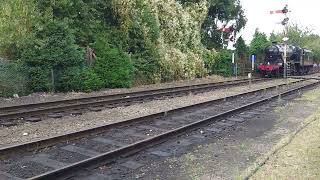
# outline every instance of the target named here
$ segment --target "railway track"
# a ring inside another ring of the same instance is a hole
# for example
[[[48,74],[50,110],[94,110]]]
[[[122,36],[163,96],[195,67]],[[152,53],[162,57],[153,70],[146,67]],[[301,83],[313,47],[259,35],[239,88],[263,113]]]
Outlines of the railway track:
[[[97,112],[107,108],[113,108],[121,106],[128,106],[133,104],[140,103],[157,99],[174,98],[174,97],[183,96],[192,93],[201,93],[210,91],[216,89],[236,86],[249,83],[249,79],[239,79],[241,80],[226,81],[222,82],[201,84],[160,89],[157,89],[112,95],[98,96],[74,99],[55,101],[40,103],[4,107],[0,108],[0,125],[7,126],[13,126],[25,122],[36,122],[48,118],[59,118],[70,115],[80,115],[84,113],[92,111]],[[270,80],[271,79],[251,79],[252,83]]]
[[[71,177],[77,171],[93,168],[106,163],[115,162],[122,158],[155,145],[171,139],[176,136],[196,129],[202,127],[208,133],[216,133],[220,132],[216,125],[223,126],[230,126],[245,121],[247,117],[256,115],[260,112],[254,110],[249,113],[241,113],[248,108],[257,107],[258,105],[298,91],[318,85],[320,81],[299,80],[294,82],[289,83],[256,90],[206,102],[172,110],[167,112],[163,112],[99,127],[78,132],[13,146],[0,149],[0,154],[3,160],[0,161],[0,177],[15,178],[44,179],[66,179]],[[126,166],[134,166],[134,164],[130,163]],[[236,117],[232,115],[239,113]],[[160,154],[161,156],[161,151],[156,151]]]

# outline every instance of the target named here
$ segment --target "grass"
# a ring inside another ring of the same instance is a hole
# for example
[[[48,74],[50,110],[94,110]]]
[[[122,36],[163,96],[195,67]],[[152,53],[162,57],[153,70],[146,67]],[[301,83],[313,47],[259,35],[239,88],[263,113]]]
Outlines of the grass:
[[[281,150],[274,156],[270,160],[267,164],[262,167],[253,177],[252,179],[320,179],[320,110],[315,114],[317,120],[312,123],[305,129],[300,132],[293,140],[290,144]]]
[[[270,156],[269,160],[263,166],[259,167],[257,171],[252,177],[252,179],[320,179],[320,107],[315,113],[307,118],[301,126],[301,130],[295,136],[291,135],[292,138],[288,137],[284,138],[279,144],[280,147],[284,142],[289,142],[289,144],[285,146],[275,153],[274,155]],[[301,100],[306,100],[320,105],[320,90],[315,90],[304,94],[301,98]],[[292,139],[291,143],[288,139]]]

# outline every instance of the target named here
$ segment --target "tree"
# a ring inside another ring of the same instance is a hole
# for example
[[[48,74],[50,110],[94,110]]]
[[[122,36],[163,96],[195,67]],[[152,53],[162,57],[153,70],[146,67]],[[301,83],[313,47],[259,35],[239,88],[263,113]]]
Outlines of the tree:
[[[237,53],[240,58],[243,59],[246,55],[248,52],[248,48],[246,44],[245,43],[244,39],[240,36],[237,40],[236,45],[235,43],[236,51]]]
[[[267,38],[267,36],[263,33],[258,31],[260,30],[256,29],[255,32],[255,33],[252,40],[250,44],[250,53],[252,54],[259,55],[263,53],[265,48],[270,44],[270,43]]]
[[[29,73],[30,81],[29,86],[30,90],[37,91],[46,91],[50,89],[49,82],[49,74],[51,70],[54,70],[56,74],[61,71],[65,68],[77,66],[81,66],[84,62],[84,54],[82,50],[75,44],[75,38],[69,28],[65,23],[57,21],[51,21],[46,24],[43,29],[36,32],[35,35],[26,40],[26,44],[22,52],[21,59],[24,64],[29,68]]]
[[[8,59],[15,59],[18,54],[19,49],[24,39],[31,34],[33,30],[40,26],[39,21],[41,16],[36,7],[35,0],[1,0],[0,7],[0,56],[4,57]]]
[[[232,21],[235,21],[234,27],[235,33],[239,32],[245,25],[247,21],[243,10],[239,0],[208,0],[209,6],[207,17],[202,25],[202,42],[208,50],[214,48],[218,49],[222,47],[221,38],[221,32],[218,31],[218,23],[222,23],[227,24]],[[224,38],[228,38],[230,35],[230,33],[224,33]]]
[[[289,40],[288,43],[291,44],[303,47],[304,46],[306,45],[312,36],[313,35],[312,31],[307,28],[300,27],[298,24],[290,24],[288,27],[287,38],[288,36]],[[272,34],[272,38],[275,38],[280,43],[285,36],[284,33],[279,33],[277,34]],[[271,39],[271,36],[270,37]]]
[[[267,46],[271,44],[268,40],[266,34],[265,34],[261,32],[257,29],[256,28],[254,36],[250,44],[250,46],[249,50],[250,54],[253,54],[257,56],[257,60],[260,61],[262,60],[264,51]]]
[[[313,33],[310,29],[299,26],[301,25],[295,24],[290,24],[288,27],[288,31],[287,36],[289,39],[288,43],[291,44],[298,46],[302,48],[306,48],[312,50],[313,52],[314,58],[316,61],[320,61],[320,36],[316,34]],[[276,33],[278,34],[273,33],[272,35],[271,33],[270,39],[273,38],[277,40],[277,42],[281,42],[284,37],[284,33]]]
[[[278,43],[282,41],[278,35],[273,31],[270,35],[269,40],[271,42],[277,42]]]

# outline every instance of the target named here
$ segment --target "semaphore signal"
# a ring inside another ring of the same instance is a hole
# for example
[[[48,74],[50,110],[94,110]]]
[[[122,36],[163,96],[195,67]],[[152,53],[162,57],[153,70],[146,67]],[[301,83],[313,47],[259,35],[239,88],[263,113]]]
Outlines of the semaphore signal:
[[[288,9],[288,5],[286,5],[282,10],[270,11],[270,14],[284,14],[285,16],[285,17],[281,22],[281,23],[284,27],[284,35],[285,37],[283,38],[284,46],[283,63],[284,61],[284,73],[283,75],[285,79],[287,76],[287,54],[288,42],[289,38],[287,37],[288,31],[288,24],[289,20],[288,15],[287,17],[289,11]]]
[[[287,14],[289,12],[288,7],[288,5],[287,5],[281,10],[270,11],[270,14]]]

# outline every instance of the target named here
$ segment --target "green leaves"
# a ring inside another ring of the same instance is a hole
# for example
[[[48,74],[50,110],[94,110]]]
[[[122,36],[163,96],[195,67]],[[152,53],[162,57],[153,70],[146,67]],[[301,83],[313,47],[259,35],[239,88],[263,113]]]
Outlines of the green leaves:
[[[254,36],[250,44],[250,54],[261,55],[264,51],[265,48],[269,45],[270,45],[270,43],[267,38],[267,36],[263,33],[258,31],[260,30],[256,29]]]
[[[53,68],[57,66],[70,66],[81,65],[84,60],[84,54],[75,43],[75,39],[73,35],[68,27],[65,23],[57,21],[53,21],[47,23],[44,29],[37,32],[35,36],[28,40],[27,44],[22,54],[22,60],[27,64],[31,66],[45,66],[48,68]]]
[[[313,51],[314,59],[318,62],[320,62],[320,36],[316,34],[313,33],[312,30],[303,27],[297,24],[290,24],[288,28],[288,33],[287,35],[289,39],[289,43],[292,44],[299,46],[302,48],[306,48],[311,50]],[[270,38],[271,40],[275,39],[278,42],[282,42],[283,37],[284,39],[284,34],[282,33],[274,34],[274,32]]]
[[[218,74],[225,76],[231,76],[232,74],[232,66],[231,62],[232,54],[230,51],[226,50],[221,50],[218,54],[217,61],[214,67],[214,71],[217,75]]]
[[[0,56],[5,57],[11,59],[17,58],[18,54],[18,50],[21,46],[25,37],[30,36],[33,32],[33,30],[38,28],[41,26],[39,21],[41,16],[39,12],[36,8],[35,2],[32,0],[1,0],[0,7]]]
[[[100,89],[100,88],[104,87],[104,83],[100,78],[94,71],[93,69],[85,67],[84,68],[80,67],[72,67],[65,69],[65,70],[59,79],[58,85],[57,87],[59,91],[65,91],[63,92],[74,91],[78,91],[89,92]]]
[[[235,45],[236,51],[239,57],[241,57],[246,56],[248,52],[248,48],[246,44],[245,43],[245,42],[241,36],[237,39],[237,41]]]
[[[75,66],[81,66],[84,61],[84,54],[75,43],[74,37],[67,25],[65,23],[57,21],[51,21],[46,24],[43,30],[37,31],[33,37],[27,40],[21,55],[21,61],[29,67],[29,75],[31,83],[29,85],[30,90],[35,91],[45,91],[49,90],[49,79],[51,70],[61,69],[70,67]]]
[[[219,49],[222,47],[221,32],[218,31],[218,23],[225,23],[227,24],[232,21],[235,21],[235,33],[239,32],[245,25],[247,21],[243,10],[239,0],[208,0],[209,5],[207,17],[202,25],[202,43],[209,49],[216,48],[214,49]],[[231,33],[224,33],[224,38],[228,38],[230,34]]]
[[[99,77],[103,82],[104,87],[130,87],[132,83],[133,67],[131,60],[128,55],[119,49],[110,47],[105,39],[99,38],[94,45],[94,48],[96,52],[98,57],[94,64],[94,71]]]
[[[200,77],[213,72],[217,56],[213,48],[220,47],[220,33],[216,31],[216,22],[236,20],[236,31],[240,30],[245,24],[242,8],[238,0],[165,0],[161,1],[145,0],[97,0],[93,1],[85,0],[48,0],[44,1],[34,0],[3,0],[0,6],[0,47],[0,55],[8,57],[13,60],[20,60],[27,68],[29,91],[48,91],[54,88],[59,91],[90,91],[102,87],[129,87],[133,82],[151,83],[169,80]],[[94,61],[93,66],[85,67],[83,49],[90,49],[89,53]]]

